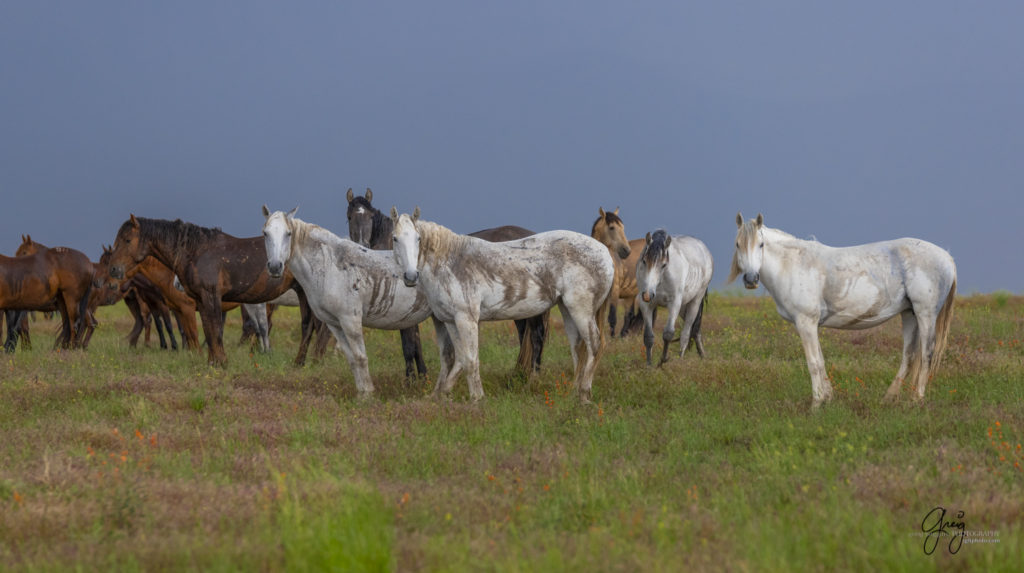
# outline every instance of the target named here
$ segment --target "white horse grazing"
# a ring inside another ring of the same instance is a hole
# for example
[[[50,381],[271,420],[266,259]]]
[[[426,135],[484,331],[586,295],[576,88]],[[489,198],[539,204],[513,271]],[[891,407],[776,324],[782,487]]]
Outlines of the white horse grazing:
[[[404,282],[410,286],[419,284],[432,309],[441,355],[441,366],[435,390],[437,396],[450,394],[459,373],[465,369],[471,400],[483,398],[479,369],[478,344],[478,323],[482,321],[520,319],[536,316],[557,304],[561,312],[574,363],[575,381],[581,402],[589,403],[594,372],[604,344],[602,327],[614,274],[614,264],[606,246],[585,235],[570,231],[549,231],[518,240],[495,243],[456,233],[440,225],[418,219],[418,208],[411,217],[392,208],[394,257],[403,271]]]
[[[702,241],[688,236],[670,236],[663,230],[656,230],[653,234],[647,233],[645,246],[637,263],[636,275],[639,290],[640,308],[645,323],[644,340],[648,365],[652,363],[651,356],[654,339],[653,326],[658,305],[667,307],[669,314],[663,333],[663,351],[659,366],[668,361],[668,348],[674,337],[676,317],[682,317],[680,358],[684,353],[692,339],[699,354],[703,358],[705,354],[700,328],[702,315],[713,270],[713,261],[710,251]]]
[[[938,367],[948,334],[956,291],[956,268],[952,257],[940,247],[919,239],[907,238],[843,248],[830,247],[814,241],[800,240],[782,231],[763,226],[763,215],[745,222],[738,213],[736,221],[739,228],[729,282],[742,274],[746,288],[755,289],[760,280],[773,298],[780,316],[794,324],[801,338],[811,376],[814,408],[831,399],[832,393],[818,339],[817,326],[847,329],[862,329],[878,325],[898,314],[902,316],[903,356],[899,370],[885,396],[885,401],[897,400],[904,379],[916,384],[915,401],[923,398],[928,381]]]
[[[278,211],[271,214],[265,205],[262,210],[266,220],[263,231],[268,260],[267,265],[269,274],[274,277],[281,276],[286,265],[302,287],[313,311],[331,330],[348,361],[361,397],[371,396],[374,388],[369,373],[362,328],[366,326],[379,329],[396,330],[416,325],[430,316],[430,308],[425,297],[416,289],[407,288],[401,284],[400,270],[389,252],[371,250],[320,227],[294,218],[295,208],[288,214]]]

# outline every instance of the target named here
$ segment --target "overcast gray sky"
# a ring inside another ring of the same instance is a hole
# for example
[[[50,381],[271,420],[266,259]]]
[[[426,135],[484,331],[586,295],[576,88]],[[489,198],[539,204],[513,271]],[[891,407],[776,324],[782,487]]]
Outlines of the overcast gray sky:
[[[275,210],[300,206],[299,217],[346,235],[344,190],[372,188],[378,208],[422,209],[423,216],[464,233],[504,224],[588,232],[600,206],[620,210],[632,238],[658,227],[704,239],[717,261],[713,287],[723,287],[732,251],[735,213],[765,213],[766,224],[837,246],[908,236],[925,238],[949,250],[958,263],[960,291],[1024,290],[1020,253],[1024,212],[1024,3],[943,1],[773,2],[434,1],[426,2],[7,1],[0,3],[0,253],[12,254],[24,232],[47,244],[73,246],[96,258],[129,214],[189,221],[245,237],[260,234],[262,203]]]

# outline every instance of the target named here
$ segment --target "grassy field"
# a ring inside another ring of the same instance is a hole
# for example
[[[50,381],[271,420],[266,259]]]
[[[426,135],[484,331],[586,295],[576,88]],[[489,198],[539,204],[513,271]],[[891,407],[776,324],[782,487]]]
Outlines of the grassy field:
[[[594,382],[594,407],[579,406],[570,386],[571,366],[559,321],[545,351],[543,373],[526,380],[514,375],[515,337],[511,323],[485,323],[480,346],[486,400],[469,405],[464,380],[449,404],[430,400],[431,381],[405,384],[397,332],[367,331],[367,343],[378,400],[357,403],[350,370],[338,353],[298,370],[290,365],[297,343],[297,315],[286,308],[274,315],[273,352],[265,356],[234,344],[240,331],[237,312],[228,317],[229,366],[208,368],[204,354],[126,347],[129,317],[123,306],[100,309],[100,326],[88,351],[52,352],[51,323],[34,323],[34,350],[3,356],[0,381],[0,570],[119,570],[564,571],[787,570],[1019,570],[1024,556],[1024,298],[997,293],[959,298],[947,355],[922,404],[880,404],[899,363],[899,321],[868,331],[822,331],[823,350],[837,398],[818,412],[810,412],[810,383],[798,338],[767,298],[712,295],[703,320],[708,359],[691,354],[653,370],[645,366],[641,337],[611,340]],[[421,327],[430,372],[438,371],[432,328]],[[949,526],[933,526],[942,507]]]

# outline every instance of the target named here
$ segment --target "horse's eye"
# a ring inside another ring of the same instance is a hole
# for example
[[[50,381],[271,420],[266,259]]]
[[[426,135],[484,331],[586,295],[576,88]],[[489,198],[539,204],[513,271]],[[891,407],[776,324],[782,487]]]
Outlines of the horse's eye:
[[[735,244],[735,248],[738,249],[740,248],[740,246],[738,242]]]

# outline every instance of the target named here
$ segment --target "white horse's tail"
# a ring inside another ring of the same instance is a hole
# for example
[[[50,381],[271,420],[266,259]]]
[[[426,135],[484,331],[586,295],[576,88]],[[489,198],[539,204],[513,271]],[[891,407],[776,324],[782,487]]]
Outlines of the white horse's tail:
[[[928,380],[933,377],[939,366],[947,344],[950,322],[951,324],[956,291],[956,280],[955,277],[942,307],[937,315],[935,327],[935,340],[928,372]],[[917,380],[922,366],[923,359],[920,349],[919,330],[910,345],[910,354],[908,369],[904,379],[913,383]]]
[[[936,336],[933,354],[929,371],[929,378],[933,377],[940,363],[946,347],[949,332],[949,328],[952,321],[956,290],[956,279],[954,278],[951,287],[943,306],[940,311],[936,321]]]
[[[708,289],[706,289],[700,302],[697,314],[692,325],[689,339],[686,343],[688,349],[691,344],[697,343],[700,332],[703,312],[707,304],[708,298]]]

